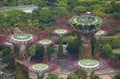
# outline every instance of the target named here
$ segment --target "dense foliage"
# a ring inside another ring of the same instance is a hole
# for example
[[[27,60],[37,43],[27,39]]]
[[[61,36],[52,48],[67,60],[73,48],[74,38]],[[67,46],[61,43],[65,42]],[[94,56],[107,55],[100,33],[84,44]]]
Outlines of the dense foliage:
[[[115,33],[115,35],[102,37],[99,41],[102,45],[104,45],[108,43],[111,45],[112,49],[119,49],[120,47],[120,42],[119,37],[120,39],[120,33],[118,32],[119,33]]]
[[[68,75],[67,79],[83,79],[81,77],[73,74],[69,74],[71,75]]]
[[[2,7],[3,6],[10,6],[23,5],[35,4],[36,5],[45,5],[45,1],[43,0],[11,0],[13,1],[9,0],[2,0],[0,2]]]
[[[0,49],[0,53],[2,60],[2,62],[7,64],[7,65],[4,69],[5,72],[14,72],[15,68],[15,59],[14,61],[15,54],[15,50],[14,49],[12,50],[11,51],[10,47],[6,46],[2,46],[1,44]]]
[[[59,75],[53,74],[49,74],[47,78],[48,79],[61,79],[57,76]]]
[[[102,49],[102,55],[106,57],[111,57],[113,52],[112,53],[112,49],[110,45],[111,44],[105,44]]]
[[[28,72],[24,71],[20,68],[18,64],[17,64],[16,68],[15,79],[30,79],[29,76]]]
[[[64,16],[62,15],[68,14],[68,13],[67,9],[63,8],[47,7],[43,7],[45,8],[39,8],[35,10],[31,13],[26,13],[21,11],[15,10],[10,11],[0,12],[0,24],[1,22],[0,28],[1,28],[16,26],[22,27],[29,26],[42,28],[46,29],[44,28],[52,26],[54,25],[54,19],[59,16]],[[17,17],[14,17],[15,16]]]
[[[75,54],[79,52],[79,43],[80,45],[78,38],[76,38],[70,42],[67,47],[68,52],[73,53]]]
[[[120,74],[116,74],[118,75],[114,75],[116,76],[112,79],[120,79]]]
[[[43,46],[39,46],[33,45],[29,48],[30,53],[29,51],[29,55],[32,59],[33,58],[40,60],[43,59],[44,50]],[[48,46],[47,53],[48,51],[48,58],[52,58],[51,57],[54,52],[53,46]],[[34,48],[34,46],[35,46],[35,47]],[[33,51],[33,52],[32,53],[32,51]]]

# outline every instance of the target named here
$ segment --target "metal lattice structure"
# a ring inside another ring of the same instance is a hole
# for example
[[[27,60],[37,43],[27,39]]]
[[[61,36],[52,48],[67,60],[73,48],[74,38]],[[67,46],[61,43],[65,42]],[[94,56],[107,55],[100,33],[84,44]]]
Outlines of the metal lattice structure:
[[[99,62],[97,60],[87,59],[83,59],[79,61],[78,64],[82,69],[82,70],[86,72],[87,78],[88,79],[90,79],[91,73],[99,66]]]
[[[26,47],[29,42],[33,39],[33,35],[32,34],[20,33],[16,33],[18,34],[13,34],[11,37],[11,42],[17,45],[19,49],[19,52],[18,57],[24,59],[25,59],[25,58],[27,55]]]
[[[80,47],[82,47],[82,50],[80,50],[79,56],[80,60],[82,58],[92,58],[93,57],[92,54],[94,52],[90,51],[92,50],[91,44],[91,40],[92,41],[96,32],[100,30],[100,27],[103,22],[101,18],[96,16],[86,15],[83,15],[79,16],[73,16],[70,20],[69,18],[69,23],[71,26],[70,27],[73,32],[76,33],[81,43],[80,42]],[[81,54],[82,52],[82,56]]]

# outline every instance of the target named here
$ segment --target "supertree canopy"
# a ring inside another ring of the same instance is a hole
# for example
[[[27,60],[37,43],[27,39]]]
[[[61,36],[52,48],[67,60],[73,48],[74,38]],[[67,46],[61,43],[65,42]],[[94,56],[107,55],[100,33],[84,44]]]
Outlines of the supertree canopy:
[[[30,34],[21,33],[19,34],[20,33],[12,35],[11,39],[12,38],[15,42],[25,42],[30,40],[34,37]]]
[[[99,28],[102,23],[103,23],[102,19],[96,16],[86,15],[83,15],[79,16],[73,16],[69,21],[69,22],[71,25],[72,29],[77,30],[91,30]]]

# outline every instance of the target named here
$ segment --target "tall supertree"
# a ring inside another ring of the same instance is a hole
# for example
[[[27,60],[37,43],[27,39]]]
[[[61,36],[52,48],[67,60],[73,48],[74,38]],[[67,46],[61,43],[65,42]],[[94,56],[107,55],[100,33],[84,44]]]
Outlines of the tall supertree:
[[[43,39],[38,42],[44,47],[43,62],[43,63],[48,64],[48,58],[47,47],[53,42],[49,39]]]
[[[63,58],[63,44],[62,39],[63,35],[67,34],[68,32],[68,30],[64,29],[58,29],[54,30],[54,32],[57,36],[58,34],[59,39],[58,48],[58,55],[57,53],[58,58]]]
[[[73,16],[70,20],[69,18],[69,23],[71,26],[71,30],[75,33],[76,33],[79,39],[80,43],[79,59],[84,58],[92,58],[93,57],[93,53],[94,53],[92,50],[92,41],[94,41],[93,37],[94,39],[94,35],[99,29],[100,31],[100,27],[103,22],[101,18],[96,16],[86,15],[82,15],[80,16]]]

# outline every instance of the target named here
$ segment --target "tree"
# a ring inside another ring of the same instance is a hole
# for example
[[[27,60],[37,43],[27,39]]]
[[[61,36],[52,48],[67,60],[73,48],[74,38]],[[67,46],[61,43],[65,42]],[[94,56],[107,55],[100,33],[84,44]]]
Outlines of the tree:
[[[70,53],[74,53],[75,54],[79,52],[79,42],[78,38],[77,38],[73,40],[68,44],[67,49]]]
[[[55,51],[54,52],[53,46],[48,46],[47,50],[48,52],[48,58],[50,59]]]
[[[72,9],[72,11],[78,13],[82,13],[87,12],[87,8],[83,6],[76,6],[76,7]]]
[[[67,8],[69,11],[73,11],[71,10],[77,6],[77,4],[78,0],[67,0],[67,6],[68,4]]]
[[[115,2],[111,2],[112,8],[111,6],[110,13],[115,19],[116,19],[120,21],[120,8],[119,10],[120,4]]]
[[[120,21],[120,12],[114,12],[111,14],[114,19],[115,17],[115,19]]]
[[[97,10],[103,12],[105,11],[105,7],[103,5],[97,4],[92,6],[92,10]]]
[[[57,2],[59,6],[63,6],[66,7],[67,5],[67,0],[57,0]]]
[[[56,0],[45,0],[49,2],[55,3],[58,1]]]
[[[35,49],[35,54],[34,58],[39,59],[41,59],[43,56],[44,48],[41,46],[36,46]]]
[[[52,12],[54,18],[61,16],[63,16],[69,13],[66,8],[63,7],[59,8],[61,7],[56,8],[58,7],[50,7],[50,11]]]
[[[30,79],[29,76],[28,72],[22,70],[18,64],[17,63],[16,68],[15,79]]]
[[[31,57],[35,56],[35,51],[36,45],[31,45],[28,50],[29,54],[30,58]]]
[[[50,27],[52,22],[53,22],[53,18],[54,20],[52,12],[48,9],[50,8],[45,8],[47,9],[40,9],[39,12],[39,20],[41,24],[42,27],[43,25],[43,28],[48,27]]]
[[[120,47],[120,40],[116,39],[113,39],[110,43],[113,49],[119,49]]]
[[[28,0],[26,1],[32,2],[30,3],[40,6],[38,7],[45,6],[46,5],[44,0],[30,0],[32,1]]]

